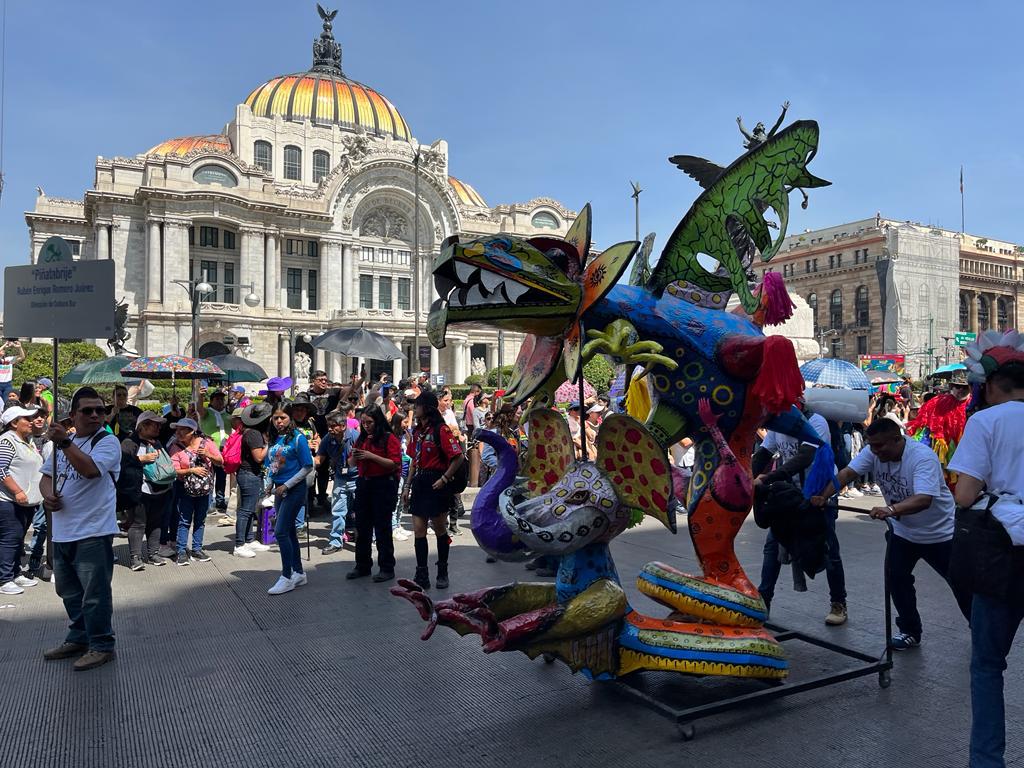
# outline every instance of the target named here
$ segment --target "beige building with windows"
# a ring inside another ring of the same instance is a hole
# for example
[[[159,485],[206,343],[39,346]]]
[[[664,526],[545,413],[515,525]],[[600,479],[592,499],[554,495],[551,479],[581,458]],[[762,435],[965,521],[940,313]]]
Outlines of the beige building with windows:
[[[853,361],[861,354],[906,354],[908,371],[914,376],[929,372],[935,365],[960,360],[952,339],[956,332],[1020,327],[1018,304],[1024,247],[907,221],[890,220],[879,216],[789,236],[769,265],[755,268],[759,274],[771,269],[782,273],[791,292],[800,295],[813,310],[816,335],[825,353]]]
[[[424,322],[434,297],[431,263],[447,236],[564,234],[576,214],[551,198],[491,207],[470,185],[450,175],[448,146],[444,139],[421,145],[396,107],[380,93],[344,74],[330,19],[325,19],[322,32],[313,45],[313,66],[307,71],[272,78],[256,86],[234,109],[233,117],[221,133],[170,139],[134,157],[97,158],[94,186],[78,201],[39,195],[34,210],[26,213],[33,263],[45,239],[58,234],[70,242],[76,259],[113,259],[117,266],[117,295],[128,301],[131,344],[142,354],[243,354],[273,374],[287,374],[297,353],[308,355],[312,368],[325,368],[334,379],[342,379],[361,362],[311,348],[307,339],[331,328],[362,326],[390,337],[411,358],[415,332],[414,309],[419,292],[420,366],[460,384],[470,372],[471,360],[482,358],[489,368],[498,364],[498,335],[493,329],[454,329],[442,352],[428,346]],[[195,345],[192,340],[190,287],[205,280],[215,289],[200,302],[200,333]],[[385,370],[401,378],[405,361],[369,364],[372,374]],[[518,350],[520,336],[506,333],[504,361],[511,364]],[[419,281],[413,278],[413,249],[418,234],[422,263]]]

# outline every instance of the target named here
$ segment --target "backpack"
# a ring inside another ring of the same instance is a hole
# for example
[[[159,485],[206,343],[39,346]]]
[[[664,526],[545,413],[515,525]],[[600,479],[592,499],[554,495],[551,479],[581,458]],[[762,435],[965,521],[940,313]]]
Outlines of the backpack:
[[[142,501],[143,466],[137,455],[138,443],[132,439],[134,435],[124,440],[133,446],[131,451],[125,451],[122,442],[122,449],[119,476],[115,482],[117,506],[120,510],[134,507]],[[98,440],[94,437],[91,445],[93,448]],[[100,431],[101,439],[107,433]]]
[[[235,474],[241,465],[242,453],[242,446],[243,432],[236,431],[231,433],[226,441],[222,452],[223,460],[223,469],[226,474]]]
[[[463,454],[463,460],[457,470],[446,485],[446,490],[454,495],[458,495],[465,491],[468,485],[469,477],[469,462]],[[435,442],[438,451],[441,451],[440,425],[437,425],[434,432]]]

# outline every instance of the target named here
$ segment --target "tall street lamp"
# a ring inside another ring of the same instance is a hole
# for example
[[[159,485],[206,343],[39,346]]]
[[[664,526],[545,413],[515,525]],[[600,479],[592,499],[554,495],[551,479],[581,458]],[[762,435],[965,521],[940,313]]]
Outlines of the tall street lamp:
[[[413,157],[414,173],[414,196],[415,204],[413,213],[414,237],[412,262],[413,278],[414,346],[410,361],[410,376],[418,377],[421,370],[420,351],[420,310],[421,306],[420,295],[421,290],[420,279],[419,215],[420,196],[419,187],[421,150],[418,145]]]
[[[834,328],[831,328],[826,330],[819,330],[818,335],[819,352],[818,357],[821,358],[825,357],[823,344],[826,337],[840,335],[840,331]]]

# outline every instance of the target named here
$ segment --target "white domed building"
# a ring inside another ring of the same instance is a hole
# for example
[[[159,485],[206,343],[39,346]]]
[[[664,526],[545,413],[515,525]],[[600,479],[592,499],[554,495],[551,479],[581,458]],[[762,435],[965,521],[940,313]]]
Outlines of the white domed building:
[[[426,316],[434,297],[430,266],[446,236],[564,234],[576,214],[554,200],[542,197],[520,204],[489,206],[471,185],[449,175],[449,149],[444,139],[422,146],[395,105],[374,89],[344,75],[340,51],[328,18],[313,45],[313,66],[308,71],[274,77],[256,86],[237,107],[222,133],[170,139],[135,157],[97,158],[94,185],[77,201],[39,195],[34,210],[26,214],[34,262],[45,239],[56,234],[70,241],[75,258],[115,260],[118,296],[128,301],[131,344],[141,354],[242,354],[274,374],[288,375],[297,352],[306,353],[313,368],[324,368],[333,379],[342,380],[362,362],[311,348],[307,339],[331,328],[362,326],[388,336],[411,358],[415,333],[413,292],[419,289],[420,366],[460,384],[469,373],[472,359],[482,358],[489,368],[498,364],[498,335],[492,328],[451,330],[447,348],[439,352],[426,342]],[[188,288],[205,281],[215,289],[201,300],[198,341],[192,344],[192,309]],[[401,378],[405,361],[372,363],[372,375],[384,370]],[[513,362],[521,337],[506,333],[504,362]],[[413,250],[418,235],[422,262],[418,287],[413,284]],[[416,205],[417,149],[419,201]]]

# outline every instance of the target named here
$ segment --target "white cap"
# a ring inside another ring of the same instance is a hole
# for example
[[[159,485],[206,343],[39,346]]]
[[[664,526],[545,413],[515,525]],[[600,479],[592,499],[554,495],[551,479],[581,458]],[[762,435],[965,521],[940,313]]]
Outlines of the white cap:
[[[590,407],[587,411],[587,413],[600,413],[604,411],[605,407],[599,403],[596,403]]]
[[[13,406],[4,410],[1,421],[4,426],[11,424],[15,420],[21,417],[33,418],[39,412],[40,408],[27,408],[19,406]]]

